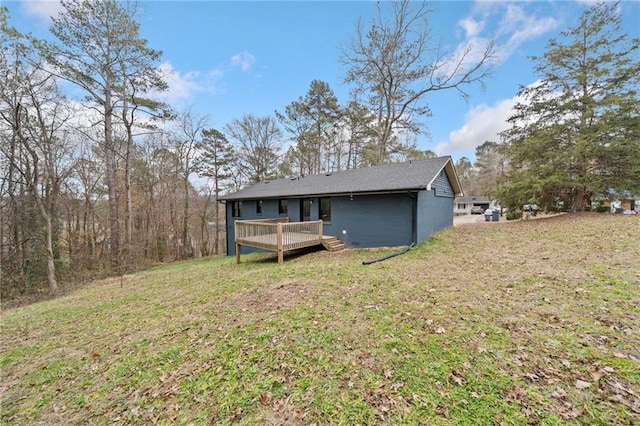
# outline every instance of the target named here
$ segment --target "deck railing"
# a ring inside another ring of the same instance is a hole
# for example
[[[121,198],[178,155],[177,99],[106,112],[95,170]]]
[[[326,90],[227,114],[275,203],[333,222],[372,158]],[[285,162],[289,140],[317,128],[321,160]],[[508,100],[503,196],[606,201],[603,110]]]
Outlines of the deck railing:
[[[239,220],[235,221],[236,260],[240,264],[240,246],[245,245],[275,251],[278,253],[278,262],[283,263],[283,252],[291,250],[321,244],[323,232],[321,219],[317,221],[297,222],[289,222],[289,218],[279,218],[277,219],[253,220]]]
[[[322,220],[317,221],[297,222],[283,223],[279,224],[281,228],[282,240],[282,245],[289,250],[294,249],[301,248],[309,246],[309,241],[311,241],[312,236],[317,237],[317,242],[319,245],[322,241],[323,230],[322,229]],[[298,238],[302,235],[309,235],[309,240]]]
[[[256,244],[260,244],[260,248],[265,248],[269,249],[275,245],[277,245],[278,224],[288,222],[288,218],[282,218],[280,219],[252,220],[240,221],[239,220],[235,222],[235,238],[236,242],[241,241],[250,241]]]

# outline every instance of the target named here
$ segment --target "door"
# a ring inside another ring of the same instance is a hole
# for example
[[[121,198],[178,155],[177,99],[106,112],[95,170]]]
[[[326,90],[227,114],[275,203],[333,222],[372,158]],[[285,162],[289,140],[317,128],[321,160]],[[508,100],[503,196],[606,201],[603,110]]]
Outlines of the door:
[[[301,200],[300,209],[300,215],[301,221],[310,221],[311,219],[311,203],[312,205],[311,199],[303,199]]]

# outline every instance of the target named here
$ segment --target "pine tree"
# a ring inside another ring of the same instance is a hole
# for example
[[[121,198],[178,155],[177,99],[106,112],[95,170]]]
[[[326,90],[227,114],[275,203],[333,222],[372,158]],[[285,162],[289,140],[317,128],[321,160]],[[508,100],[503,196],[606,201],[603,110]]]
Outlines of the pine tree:
[[[527,203],[550,207],[561,201],[573,211],[583,211],[593,195],[603,195],[612,190],[620,191],[637,190],[640,186],[640,105],[638,94],[640,79],[640,63],[637,56],[640,40],[631,38],[621,30],[620,3],[599,3],[582,14],[577,25],[560,34],[563,39],[550,41],[543,56],[533,58],[536,73],[541,76],[539,82],[521,90],[520,95],[525,100],[516,106],[516,114],[509,119],[512,127],[503,133],[505,143],[503,148],[511,169],[501,182],[498,194],[504,204],[514,207]]]
[[[201,153],[199,158],[196,163],[196,170],[200,176],[208,177],[213,184],[213,192],[215,196],[214,214],[215,218],[214,247],[214,254],[218,254],[219,240],[220,216],[218,198],[220,194],[224,189],[224,182],[232,177],[231,169],[233,166],[235,155],[233,147],[224,134],[215,129],[208,129],[202,131],[202,139],[198,147]]]
[[[332,162],[330,146],[335,136],[335,127],[339,117],[338,101],[333,91],[327,83],[319,80],[313,80],[306,95],[286,106],[284,114],[276,112],[278,120],[294,138],[296,154],[294,158],[298,160],[297,166],[299,174],[313,174],[328,171],[327,164]]]

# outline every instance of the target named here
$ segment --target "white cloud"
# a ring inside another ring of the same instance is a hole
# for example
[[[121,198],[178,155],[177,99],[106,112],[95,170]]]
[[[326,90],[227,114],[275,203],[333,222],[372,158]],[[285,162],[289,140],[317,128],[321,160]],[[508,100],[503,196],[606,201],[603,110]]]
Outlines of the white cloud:
[[[195,92],[199,92],[201,86],[198,80],[200,76],[200,72],[191,72],[183,73],[173,68],[173,66],[170,62],[166,62],[160,65],[161,73],[169,87],[165,93],[160,96],[164,97],[167,101],[185,100],[193,96]]]
[[[255,62],[254,56],[247,52],[241,52],[231,57],[226,66],[214,68],[206,72],[196,71],[182,72],[176,69],[171,62],[165,62],[160,65],[161,73],[169,87],[168,90],[157,95],[164,101],[170,103],[189,100],[199,93],[218,94],[224,90],[223,79],[227,73],[236,68],[238,68],[244,72],[250,69]]]
[[[160,65],[161,74],[169,86],[168,90],[157,95],[163,100],[169,103],[181,101],[188,101],[199,93],[218,94],[224,90],[223,78],[232,70],[238,68],[244,72],[250,69],[255,62],[254,56],[247,52],[241,52],[231,57],[226,66],[218,67],[205,72],[197,71],[182,72],[176,69],[171,62],[167,61]]]
[[[465,40],[461,45],[477,40],[485,40],[491,37],[495,37],[500,62],[504,62],[524,43],[545,35],[555,29],[561,24],[560,20],[553,16],[544,16],[528,3],[523,3],[481,0],[476,2],[470,15],[458,21],[457,25],[465,31]]]
[[[432,150],[439,155],[451,155],[455,153],[474,151],[476,147],[487,141],[501,142],[498,134],[512,126],[507,121],[514,113],[514,107],[518,104],[527,104],[529,101],[525,98],[518,95],[513,96],[513,97],[501,100],[490,106],[483,104],[478,105],[470,109],[465,116],[465,123],[459,128],[450,132],[448,141],[441,142]],[[541,79],[527,85],[527,88],[532,88],[542,84]]]
[[[56,17],[63,8],[59,0],[22,0],[22,6],[25,13],[31,16],[35,16],[42,20],[49,20],[53,17]]]
[[[538,17],[526,12],[521,5],[509,3],[506,11],[500,23],[498,33],[507,37],[507,41],[503,45],[503,53],[508,56],[511,54],[523,43],[543,35],[553,30],[559,26],[560,21],[551,16],[543,17]]]
[[[224,74],[222,70],[214,69],[206,73],[202,73],[198,71],[184,72],[177,71],[170,62],[164,62],[160,67],[161,74],[169,86],[168,90],[158,95],[168,103],[188,100],[199,93],[205,92],[208,93],[218,93],[220,90],[219,83]]]
[[[467,39],[474,38],[480,34],[484,27],[485,23],[484,21],[478,21],[470,17],[468,17],[458,22],[458,25],[463,28]]]
[[[522,100],[516,96],[515,97],[499,101],[492,106],[481,104],[472,108],[465,116],[465,122],[463,126],[451,132],[448,141],[441,142],[434,148],[434,152],[439,155],[450,155],[457,152],[470,151],[474,151],[476,147],[482,144],[486,141],[494,141],[499,142],[498,134],[509,127],[507,120],[513,113],[513,107]]]
[[[255,57],[251,54],[245,51],[238,53],[230,58],[231,66],[235,68],[240,68],[244,72],[248,71],[255,62]]]

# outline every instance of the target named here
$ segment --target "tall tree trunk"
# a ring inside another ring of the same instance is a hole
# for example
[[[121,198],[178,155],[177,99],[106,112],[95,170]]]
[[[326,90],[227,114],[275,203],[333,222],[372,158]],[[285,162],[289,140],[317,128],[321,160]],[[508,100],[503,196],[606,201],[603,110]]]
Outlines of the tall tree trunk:
[[[577,189],[575,196],[574,194],[573,206],[572,211],[575,212],[584,212],[586,207],[586,192],[584,186],[582,186]]]
[[[58,286],[55,274],[55,263],[53,245],[53,238],[54,228],[52,222],[53,200],[51,194],[51,186],[49,182],[45,183],[44,197],[37,192],[41,183],[40,178],[41,174],[39,164],[40,158],[37,152],[27,144],[26,137],[23,142],[25,148],[32,157],[32,177],[28,180],[30,190],[41,215],[45,223],[45,243],[47,270],[47,278],[49,286],[49,292],[52,297],[58,294]],[[47,179],[51,179],[50,173]]]
[[[58,285],[55,273],[55,265],[53,245],[53,229],[51,215],[47,213],[43,201],[37,195],[36,198],[38,206],[45,222],[45,234],[47,258],[47,278],[49,286],[49,292],[52,297],[58,294]]]
[[[189,190],[188,173],[188,169],[186,169],[183,183],[184,195],[183,215],[182,232],[182,251],[181,256],[184,260],[190,254],[190,250],[188,244],[188,225],[189,199]]]
[[[131,118],[129,118],[129,96],[126,90],[126,81],[125,83],[122,96],[123,101],[122,112],[122,118],[126,131],[127,136],[124,167],[125,177],[124,181],[126,194],[126,247],[128,257],[132,256],[132,204],[131,181],[131,152],[133,145],[133,131],[132,131],[135,106],[131,111]]]
[[[132,144],[132,135],[130,126],[127,126],[127,144],[125,158],[125,178],[126,200],[126,241],[127,249],[130,253],[132,242],[132,204],[131,181],[131,169],[130,160]]]
[[[214,210],[215,212],[215,221],[214,244],[214,254],[219,254],[219,226],[220,222],[219,215],[219,194],[220,190],[219,185],[216,178],[215,187],[215,206]]]
[[[115,144],[113,140],[112,123],[112,116],[111,85],[107,81],[105,93],[105,110],[104,114],[105,122],[104,130],[105,142],[105,155],[106,173],[109,201],[108,199],[109,209],[110,243],[111,261],[113,266],[119,266],[120,244],[120,228],[118,211],[117,192],[117,177],[116,154]]]

